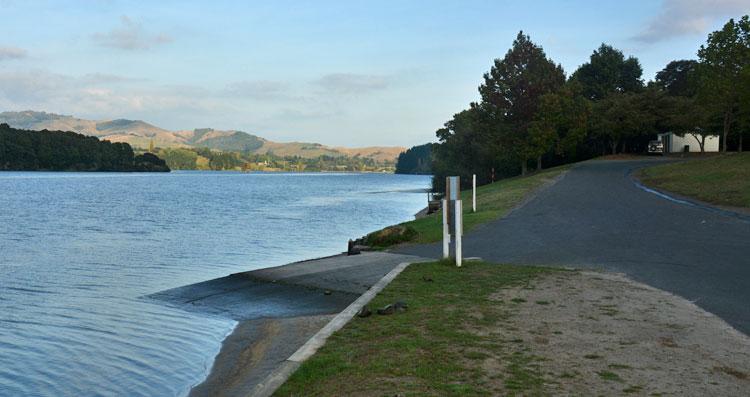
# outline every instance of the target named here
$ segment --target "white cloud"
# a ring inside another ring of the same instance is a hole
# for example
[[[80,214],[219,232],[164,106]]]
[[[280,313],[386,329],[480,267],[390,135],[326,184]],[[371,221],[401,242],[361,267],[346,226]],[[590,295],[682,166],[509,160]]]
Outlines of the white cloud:
[[[376,75],[370,75],[347,73],[336,73],[323,76],[314,83],[330,93],[339,94],[360,94],[373,91],[381,90],[387,88],[389,84],[389,80],[386,76]]]
[[[685,35],[704,34],[717,18],[725,18],[734,14],[745,13],[750,9],[750,0],[715,0],[711,1],[699,0],[663,0],[659,12],[642,31],[632,38],[638,41],[651,43]]]
[[[25,58],[27,55],[27,51],[23,49],[15,47],[4,47],[0,46],[0,61],[8,60]]]
[[[0,109],[8,110],[31,109],[73,114],[84,117],[103,118],[115,118],[125,114],[132,114],[146,110],[182,112],[209,109],[213,100],[207,96],[208,91],[199,87],[185,86],[157,86],[140,84],[142,80],[130,79],[112,75],[103,75],[91,74],[80,77],[52,73],[42,70],[0,72]]]
[[[125,50],[146,50],[158,45],[169,43],[173,41],[171,37],[163,33],[151,33],[145,30],[142,25],[126,16],[120,17],[121,26],[108,32],[99,32],[91,35],[95,42],[101,46]]]

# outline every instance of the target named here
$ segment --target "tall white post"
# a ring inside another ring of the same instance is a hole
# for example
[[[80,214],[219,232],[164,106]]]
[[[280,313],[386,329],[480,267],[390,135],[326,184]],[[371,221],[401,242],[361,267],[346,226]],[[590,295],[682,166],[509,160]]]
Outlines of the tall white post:
[[[450,252],[449,253],[450,235],[448,217],[448,208],[449,202],[446,198],[442,200],[443,220],[443,258],[445,259],[449,258]]]
[[[455,229],[454,233],[455,239],[455,258],[456,264],[459,268],[462,263],[462,200],[456,200],[455,203],[455,222],[454,220]]]
[[[476,212],[476,174],[473,174],[472,187],[472,212]]]

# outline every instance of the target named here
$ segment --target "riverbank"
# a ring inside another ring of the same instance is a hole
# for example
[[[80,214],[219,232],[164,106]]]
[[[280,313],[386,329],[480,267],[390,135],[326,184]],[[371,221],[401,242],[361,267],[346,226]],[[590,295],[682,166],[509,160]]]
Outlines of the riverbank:
[[[533,197],[535,193],[559,180],[573,166],[572,164],[552,168],[522,176],[502,180],[489,184],[477,187],[477,212],[472,211],[472,190],[462,190],[464,233],[468,232],[480,225],[501,218]],[[396,225],[402,230],[408,231],[397,238],[393,238],[393,227],[388,227],[371,233],[361,239],[361,243],[371,246],[376,249],[384,249],[399,244],[418,244],[433,243],[442,240],[442,213],[438,212],[426,215],[424,210],[418,214],[417,219]]]
[[[239,322],[234,330],[224,341],[206,379],[192,388],[190,396],[230,396],[247,394],[320,329],[335,315],[344,309],[400,263],[424,261],[419,257],[378,252],[371,252],[353,256],[339,255],[236,274],[217,279],[160,292],[149,297],[187,310],[231,318]]]
[[[373,309],[401,299],[408,304],[408,311],[388,315],[354,319],[296,371],[276,395],[561,395],[742,395],[750,385],[750,339],[688,301],[616,274],[470,262],[460,269],[444,261],[411,265],[371,302]]]
[[[352,302],[399,263],[427,260],[418,257],[399,255],[382,252],[367,252],[360,255],[350,256],[342,255],[295,263],[289,265],[233,275],[228,277],[160,293],[157,297],[182,305],[189,310],[199,309],[230,316],[239,322],[232,334],[225,339],[206,379],[191,389],[191,396],[206,396],[247,394],[289,356],[347,304]],[[473,214],[467,209],[467,229],[503,216],[532,197],[534,193],[558,180],[570,167],[563,166],[522,177],[512,178],[478,188],[477,196],[479,211]],[[415,242],[435,241],[440,220],[438,213],[427,217],[402,224],[416,227],[420,232]],[[249,307],[267,307],[277,305],[273,311],[253,312]],[[463,192],[464,200],[470,200],[469,192]],[[342,296],[334,306],[330,301]],[[300,294],[304,291],[312,291],[312,295]],[[306,310],[293,309],[293,305]]]

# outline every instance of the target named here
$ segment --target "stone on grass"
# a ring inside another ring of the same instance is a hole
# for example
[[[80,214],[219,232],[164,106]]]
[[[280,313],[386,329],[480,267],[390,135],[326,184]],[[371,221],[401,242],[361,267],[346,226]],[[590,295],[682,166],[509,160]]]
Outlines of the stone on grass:
[[[358,311],[357,316],[361,318],[369,317],[372,313],[368,306],[365,305]]]
[[[395,313],[395,309],[393,305],[389,304],[390,305],[387,305],[382,308],[377,309],[377,313],[380,315],[389,315]]]

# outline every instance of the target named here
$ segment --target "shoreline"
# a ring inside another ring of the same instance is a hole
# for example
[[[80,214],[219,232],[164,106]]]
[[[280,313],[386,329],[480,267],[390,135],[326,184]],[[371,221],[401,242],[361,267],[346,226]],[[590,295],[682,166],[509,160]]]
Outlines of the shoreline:
[[[424,260],[416,256],[379,252],[367,252],[351,256],[340,254],[245,272],[152,294],[151,298],[168,301],[187,310],[224,315],[236,320],[237,324],[223,339],[218,353],[214,358],[203,379],[190,387],[187,396],[223,396],[246,395],[330,321],[400,263]]]
[[[271,318],[239,321],[232,331],[224,338],[220,351],[215,357],[204,379],[191,387],[187,395],[192,397],[209,396],[218,396],[249,395],[255,386],[264,379],[265,374],[275,369],[278,363],[272,358],[292,355],[296,347],[294,342],[308,339],[327,323],[335,315],[320,315],[286,318]]]

